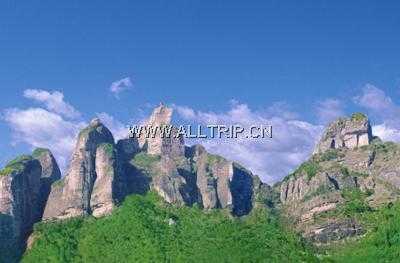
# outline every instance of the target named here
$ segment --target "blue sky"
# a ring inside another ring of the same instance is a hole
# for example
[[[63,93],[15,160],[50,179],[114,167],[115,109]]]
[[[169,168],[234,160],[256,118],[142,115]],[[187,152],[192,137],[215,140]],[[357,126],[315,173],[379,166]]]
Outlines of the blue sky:
[[[338,115],[360,110],[369,113],[374,126],[385,125],[387,138],[397,140],[397,117],[400,91],[400,1],[394,1],[278,1],[95,1],[19,1],[5,0],[0,3],[0,81],[2,98],[0,102],[0,131],[1,165],[18,153],[29,151],[32,146],[30,135],[39,128],[28,133],[22,129],[32,129],[33,122],[25,127],[10,120],[10,116],[17,118],[27,110],[38,108],[55,113],[46,104],[49,100],[38,99],[38,95],[23,95],[26,90],[58,91],[64,95],[63,101],[80,114],[73,118],[60,111],[56,112],[69,128],[71,133],[98,114],[105,113],[113,119],[116,127],[142,118],[150,111],[150,107],[162,101],[180,108],[178,118],[194,121],[211,112],[223,120],[235,121],[242,117],[267,120],[277,117],[287,121],[297,120],[317,127]],[[284,171],[271,171],[264,178],[279,178],[309,153],[314,132],[303,148],[295,151],[304,153],[287,162]],[[111,84],[129,78],[129,87],[119,93],[110,91]],[[243,115],[228,114],[234,110],[244,109],[243,105],[249,110]],[[289,152],[279,152],[273,156],[281,156],[278,162]],[[32,138],[39,144],[47,140],[43,138]],[[297,148],[295,138],[288,148]],[[268,160],[268,150],[259,153]],[[198,113],[188,116],[188,108]],[[15,115],[10,115],[10,109],[17,109]],[[38,117],[36,121],[46,122]],[[73,136],[68,133],[59,136]]]

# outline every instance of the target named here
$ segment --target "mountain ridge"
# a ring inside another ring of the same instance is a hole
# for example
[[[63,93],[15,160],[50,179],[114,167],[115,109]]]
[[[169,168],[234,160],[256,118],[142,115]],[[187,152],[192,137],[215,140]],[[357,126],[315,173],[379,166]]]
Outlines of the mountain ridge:
[[[178,207],[195,206],[207,211],[218,209],[226,210],[234,217],[243,217],[262,207],[277,212],[288,227],[318,247],[330,246],[335,243],[358,238],[366,234],[368,229],[359,218],[359,214],[395,202],[400,194],[400,145],[383,141],[373,135],[368,117],[360,113],[356,113],[349,117],[340,118],[328,125],[316,146],[313,155],[293,172],[272,186],[264,183],[255,175],[239,164],[209,153],[202,145],[186,146],[182,137],[172,139],[159,137],[142,139],[128,138],[115,141],[111,132],[97,119],[93,119],[88,126],[79,133],[69,168],[63,179],[56,161],[48,149],[36,149],[31,156],[23,156],[9,163],[0,173],[1,188],[0,209],[0,236],[3,242],[2,252],[14,247],[21,253],[28,244],[31,248],[37,238],[32,234],[33,224],[41,221],[51,223],[84,216],[99,218],[113,214],[114,210],[121,205],[126,197],[135,194],[144,195],[148,192],[156,192],[165,203]],[[167,106],[161,105],[154,110],[147,123],[152,126],[170,124],[172,112]]]

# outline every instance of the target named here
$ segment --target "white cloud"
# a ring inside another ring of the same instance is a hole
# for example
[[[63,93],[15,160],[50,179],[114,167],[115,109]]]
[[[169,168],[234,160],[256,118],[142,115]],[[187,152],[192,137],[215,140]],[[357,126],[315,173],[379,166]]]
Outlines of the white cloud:
[[[97,113],[98,118],[100,118],[101,122],[108,128],[109,128],[113,135],[116,141],[123,138],[126,138],[128,135],[128,128],[121,122],[117,120],[112,116],[104,112],[100,113]]]
[[[119,97],[119,94],[123,91],[131,89],[133,86],[132,82],[129,76],[125,78],[121,79],[113,82],[110,87],[110,90],[118,100]]]
[[[318,118],[320,123],[325,124],[329,123],[333,121],[339,117],[345,115],[343,108],[343,105],[341,101],[337,99],[329,98],[318,102],[316,108]]]
[[[12,108],[4,111],[3,118],[13,130],[13,135],[14,143],[18,143],[21,142],[26,143],[34,148],[37,147],[42,147],[50,149],[55,156],[61,169],[64,170],[67,166],[71,153],[75,145],[77,133],[86,125],[82,122],[73,122],[63,119],[62,116],[41,108],[30,108],[23,110],[16,108]]]
[[[378,137],[385,141],[392,141],[399,142],[400,140],[400,130],[387,126],[389,125],[383,124],[379,124],[381,125],[376,125],[372,127],[373,134]]]
[[[48,110],[62,115],[68,118],[76,118],[80,117],[80,113],[72,106],[64,101],[64,97],[63,93],[57,91],[49,92],[44,90],[32,89],[28,89],[24,91],[24,97],[43,103]]]
[[[386,95],[384,91],[371,84],[366,84],[363,89],[361,95],[355,97],[354,99],[355,103],[366,108],[377,112],[382,111],[391,111],[396,107],[393,102],[391,98]]]
[[[245,104],[233,103],[229,111],[221,113],[196,111],[186,106],[173,106],[182,119],[204,125],[211,124],[223,124],[228,125],[235,124],[239,124],[244,127],[248,127],[252,125],[273,125],[273,139],[248,139],[244,138],[232,139],[214,139],[192,140],[187,142],[191,144],[198,143],[203,144],[210,152],[221,155],[229,159],[237,161],[261,177],[263,181],[270,183],[276,182],[284,177],[298,165],[309,157],[312,152],[314,145],[322,130],[322,126],[314,125],[304,121],[292,119],[295,114],[283,110],[280,104],[265,111],[256,111],[252,110]]]
[[[42,90],[25,90],[24,96],[44,103],[46,109],[37,107],[24,109],[14,108],[7,109],[2,112],[0,119],[4,120],[11,128],[13,141],[10,144],[25,143],[32,148],[41,147],[50,149],[54,155],[61,170],[65,171],[68,166],[71,155],[76,143],[78,132],[86,126],[88,122],[78,119],[70,119],[70,118],[79,116],[77,111],[69,104],[64,102],[62,93],[57,91],[49,92]],[[124,137],[127,133],[124,125],[108,114],[104,112],[97,115],[112,132],[116,139]]]
[[[382,140],[400,142],[400,106],[393,102],[393,101],[383,90],[376,87],[368,83],[363,89],[361,94],[353,99],[356,104],[366,109],[369,115],[374,116],[375,122],[380,123],[373,126],[373,134],[379,136]]]

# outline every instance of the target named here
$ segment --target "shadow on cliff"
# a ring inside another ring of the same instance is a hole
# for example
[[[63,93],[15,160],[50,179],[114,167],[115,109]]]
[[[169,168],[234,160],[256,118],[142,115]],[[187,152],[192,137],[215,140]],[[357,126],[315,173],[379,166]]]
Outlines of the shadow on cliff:
[[[142,170],[129,163],[125,163],[123,169],[123,176],[122,180],[125,184],[125,188],[124,191],[123,196],[120,196],[120,200],[124,198],[126,195],[135,194],[140,194],[142,195],[146,193],[150,190],[150,185],[152,180],[153,179],[149,176]]]
[[[199,192],[196,181],[197,181],[197,177],[196,174],[192,173],[192,172],[185,169],[179,168],[177,170],[180,176],[181,176],[185,179],[186,183],[180,191],[180,192],[184,199],[185,204],[189,206],[191,206],[196,203],[199,203]]]
[[[23,251],[25,251],[26,246],[26,242],[19,242],[17,241],[13,230],[14,220],[11,216],[6,214],[0,213],[0,262],[9,263],[19,262],[22,257]]]
[[[252,209],[252,201],[251,203],[253,193],[252,188],[253,190],[253,181],[251,177],[242,169],[240,167],[234,166],[233,169],[233,177],[230,184],[230,188],[232,192],[233,209],[232,213],[237,216],[242,216],[248,214]]]

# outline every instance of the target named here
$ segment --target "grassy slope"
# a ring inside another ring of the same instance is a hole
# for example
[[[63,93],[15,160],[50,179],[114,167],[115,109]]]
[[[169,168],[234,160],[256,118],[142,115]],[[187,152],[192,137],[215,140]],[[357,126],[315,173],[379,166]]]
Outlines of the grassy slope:
[[[366,211],[358,214],[359,220],[364,223],[368,230],[367,234],[364,237],[357,241],[349,241],[334,248],[329,251],[330,256],[326,257],[326,262],[400,262],[400,202],[393,205],[391,204],[374,211]]]
[[[296,235],[291,234],[282,229],[274,218],[264,210],[257,210],[245,219],[233,219],[221,211],[216,211],[205,213],[196,207],[192,208],[187,207],[179,208],[165,205],[156,195],[151,193],[145,196],[134,195],[128,197],[124,204],[110,216],[99,219],[90,218],[69,220],[62,223],[42,223],[37,225],[35,232],[39,237],[32,249],[23,257],[23,262],[196,262],[314,262],[315,258],[299,239]],[[171,225],[168,223],[171,217],[176,223]]]

